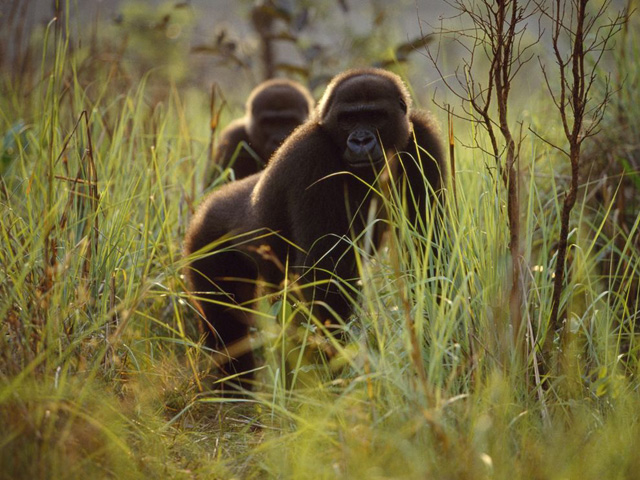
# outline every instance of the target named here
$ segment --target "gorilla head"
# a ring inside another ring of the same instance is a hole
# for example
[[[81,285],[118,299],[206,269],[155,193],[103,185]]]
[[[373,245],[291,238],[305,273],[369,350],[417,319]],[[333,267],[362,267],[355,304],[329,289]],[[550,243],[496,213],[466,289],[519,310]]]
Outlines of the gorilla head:
[[[314,102],[307,90],[297,83],[284,79],[272,79],[261,84],[252,92],[247,101],[246,107],[247,115],[247,131],[251,145],[263,159],[267,160],[297,126],[304,122],[313,108]]]
[[[410,98],[404,84],[398,82],[397,78],[385,71],[375,70],[361,70],[348,72],[335,78],[330,84],[319,106],[318,113],[320,126],[329,133],[333,141],[344,148],[343,158],[350,167],[355,168],[370,165],[379,165],[383,160],[384,154],[382,145],[388,150],[404,147],[408,143],[411,127],[408,114]]]

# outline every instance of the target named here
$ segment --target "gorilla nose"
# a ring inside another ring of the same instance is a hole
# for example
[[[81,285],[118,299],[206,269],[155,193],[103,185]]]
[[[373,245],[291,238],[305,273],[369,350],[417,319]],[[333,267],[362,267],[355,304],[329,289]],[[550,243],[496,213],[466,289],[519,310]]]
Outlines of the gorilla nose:
[[[364,130],[352,132],[347,141],[347,145],[349,149],[354,153],[358,155],[365,155],[374,150],[377,144],[376,138],[371,132]]]

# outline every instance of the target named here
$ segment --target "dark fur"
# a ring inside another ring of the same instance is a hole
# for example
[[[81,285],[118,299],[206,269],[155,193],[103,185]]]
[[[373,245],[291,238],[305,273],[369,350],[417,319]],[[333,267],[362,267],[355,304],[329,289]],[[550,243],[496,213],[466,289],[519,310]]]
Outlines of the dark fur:
[[[245,116],[232,122],[220,135],[215,161],[220,170],[232,166],[237,180],[262,170],[273,153],[293,130],[307,119],[315,103],[307,89],[298,83],[284,79],[273,79],[262,83],[252,91],[247,101]]]
[[[412,190],[417,207],[408,206],[410,220],[423,216],[432,197],[424,183],[424,177],[436,192],[440,189],[445,170],[443,153],[437,128],[427,113],[411,110],[408,92],[398,77],[383,70],[367,69],[349,71],[335,78],[328,87],[312,118],[294,132],[277,152],[264,171],[218,189],[205,200],[191,223],[185,242],[185,252],[190,255],[216,240],[215,253],[192,262],[189,276],[195,292],[214,292],[200,296],[250,307],[255,294],[255,284],[259,278],[278,287],[285,277],[278,264],[256,253],[256,247],[266,245],[282,265],[289,259],[290,272],[300,275],[301,286],[316,279],[329,279],[334,275],[354,286],[358,275],[354,254],[347,239],[359,235],[366,227],[365,220],[373,193],[358,177],[368,182],[375,182],[376,172],[385,164],[363,165],[359,145],[351,153],[346,145],[353,140],[353,131],[361,131],[366,144],[369,109],[372,113],[371,122],[382,122],[375,132],[381,138],[392,169]],[[250,315],[216,304],[200,302],[207,319],[217,334],[208,336],[208,344],[217,350],[246,336],[251,323]],[[305,297],[314,299],[314,313],[322,320],[332,318],[332,312],[344,319],[350,314],[350,306],[333,282],[312,292],[305,290]],[[245,353],[227,365],[228,371],[242,372],[255,366],[252,353]],[[358,126],[349,126],[349,115],[366,115]],[[378,151],[375,145],[367,145],[369,156]],[[417,152],[413,135],[425,151]],[[250,233],[248,237],[230,238]],[[296,249],[281,239],[288,239]]]

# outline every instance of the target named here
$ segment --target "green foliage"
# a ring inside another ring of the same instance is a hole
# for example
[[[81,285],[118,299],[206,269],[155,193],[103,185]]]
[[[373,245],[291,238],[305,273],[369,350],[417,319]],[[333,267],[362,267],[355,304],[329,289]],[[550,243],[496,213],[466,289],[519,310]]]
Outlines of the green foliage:
[[[0,98],[0,130],[3,139],[0,190],[0,478],[265,478],[632,478],[638,470],[639,424],[637,312],[640,254],[633,242],[640,228],[639,216],[624,231],[609,221],[613,207],[597,217],[586,194],[578,207],[570,242],[569,286],[561,302],[572,330],[570,365],[542,389],[539,377],[548,374],[541,357],[551,304],[553,256],[561,204],[554,175],[554,151],[532,138],[528,143],[523,216],[528,289],[526,319],[529,331],[526,365],[507,346],[509,264],[505,201],[492,170],[493,160],[479,150],[457,150],[457,198],[447,195],[442,223],[436,227],[435,208],[421,226],[409,227],[398,205],[412,201],[408,192],[398,189],[386,206],[393,231],[382,253],[359,250],[363,288],[354,317],[341,326],[346,341],[330,342],[314,319],[298,323],[303,310],[291,288],[272,305],[263,302],[264,332],[258,339],[265,362],[259,388],[245,400],[222,398],[215,393],[216,372],[208,352],[197,343],[197,312],[183,282],[181,244],[188,221],[203,194],[208,155],[208,100],[199,92],[171,90],[158,97],[149,84],[165,77],[158,70],[126,83],[106,81],[112,77],[83,50],[71,51],[65,35],[52,27],[43,36],[45,57],[37,76],[43,79],[24,101],[24,90],[3,78],[8,93]],[[615,265],[603,262],[611,248],[625,261]],[[485,139],[473,131],[458,134],[481,144]]]
[[[189,48],[190,36],[194,20],[192,9],[185,3],[168,2],[158,7],[150,5],[146,2],[131,1],[124,3],[113,27],[106,31],[108,35],[114,35],[126,41],[125,67],[138,77],[152,70],[160,70],[154,74],[154,78],[178,81],[184,79],[188,72],[187,55]]]

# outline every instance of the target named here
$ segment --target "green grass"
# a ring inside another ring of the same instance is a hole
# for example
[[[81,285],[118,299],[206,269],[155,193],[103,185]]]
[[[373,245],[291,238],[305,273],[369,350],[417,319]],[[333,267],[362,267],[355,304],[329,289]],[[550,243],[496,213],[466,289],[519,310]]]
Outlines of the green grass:
[[[208,354],[198,345],[196,309],[184,283],[181,243],[192,212],[204,194],[209,126],[206,94],[170,87],[160,103],[153,100],[144,77],[125,88],[110,68],[87,67],[87,51],[73,49],[52,29],[43,41],[43,57],[36,87],[26,94],[19,84],[3,79],[0,126],[3,135],[0,234],[0,478],[528,478],[632,478],[640,468],[637,452],[640,445],[638,380],[637,293],[632,284],[640,275],[640,254],[632,239],[638,237],[639,216],[627,232],[609,230],[613,211],[597,210],[586,191],[572,218],[569,283],[562,297],[573,338],[561,376],[548,377],[557,347],[527,341],[525,361],[508,344],[509,257],[505,199],[481,151],[457,148],[457,199],[447,195],[441,236],[433,236],[433,221],[412,230],[390,203],[394,233],[378,256],[361,253],[363,292],[338,355],[331,362],[303,363],[308,345],[294,343],[289,356],[301,364],[292,389],[283,381],[282,332],[295,315],[291,308],[265,305],[262,384],[246,401],[225,400],[213,393],[215,372]],[[551,304],[553,264],[563,186],[556,153],[529,137],[524,156],[522,216],[527,293],[525,319],[537,342],[544,340]],[[604,268],[603,258],[614,248],[625,261]],[[457,124],[457,135],[482,141],[481,135]],[[314,340],[316,327],[302,324],[299,337]],[[546,382],[541,386],[533,366],[548,354],[540,374]],[[430,242],[436,242],[440,256],[433,258]]]

